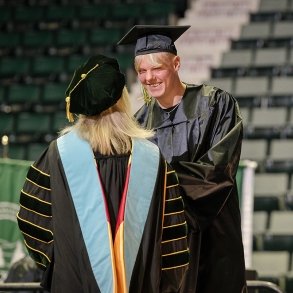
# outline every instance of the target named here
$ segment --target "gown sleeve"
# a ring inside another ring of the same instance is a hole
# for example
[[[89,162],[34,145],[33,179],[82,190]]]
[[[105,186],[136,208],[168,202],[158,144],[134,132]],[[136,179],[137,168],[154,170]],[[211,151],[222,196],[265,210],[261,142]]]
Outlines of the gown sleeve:
[[[41,269],[44,270],[48,267],[52,259],[53,243],[51,198],[50,177],[47,156],[47,151],[46,149],[42,156],[35,162],[31,166],[28,171],[25,182],[20,194],[19,202],[20,206],[17,218],[19,228],[24,238],[24,242],[29,253],[32,258]]]
[[[178,174],[180,185],[183,189],[185,194],[184,199],[186,206],[186,214],[189,222],[196,230],[199,224],[200,229],[204,229],[220,212],[229,196],[237,195],[237,189],[235,179],[240,156],[243,131],[242,121],[238,105],[235,99],[229,94],[223,91],[220,90],[216,91],[211,91],[210,106],[210,115],[204,119],[200,129],[201,140],[199,144],[193,147],[192,159],[189,161],[182,161],[176,162],[173,166]]]
[[[161,286],[160,292],[178,292],[189,263],[189,252],[187,244],[187,225],[184,214],[184,207],[183,200],[180,193],[179,185],[177,176],[174,170],[166,163],[166,180],[165,184],[166,188],[165,193],[164,211],[163,220],[162,247],[162,263]]]

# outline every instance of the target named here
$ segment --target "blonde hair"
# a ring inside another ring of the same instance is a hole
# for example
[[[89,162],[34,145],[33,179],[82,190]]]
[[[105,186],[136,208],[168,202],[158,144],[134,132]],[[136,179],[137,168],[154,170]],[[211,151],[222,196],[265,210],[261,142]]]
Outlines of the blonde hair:
[[[153,131],[144,129],[135,121],[132,114],[128,91],[126,87],[124,87],[121,97],[115,105],[104,111],[100,115],[92,116],[79,115],[78,119],[74,125],[65,128],[59,133],[62,135],[75,128],[80,137],[88,141],[92,147],[93,151],[97,151],[104,155],[124,154],[130,151],[132,146],[131,139],[134,138],[142,138],[146,139],[153,136]]]
[[[143,55],[139,55],[135,57],[134,61],[134,65],[135,69],[138,73],[140,65],[143,59],[147,59],[153,66],[158,66],[163,65],[169,67],[173,64],[170,61],[176,57],[177,56],[173,54],[168,52],[160,52],[158,53],[152,53]]]

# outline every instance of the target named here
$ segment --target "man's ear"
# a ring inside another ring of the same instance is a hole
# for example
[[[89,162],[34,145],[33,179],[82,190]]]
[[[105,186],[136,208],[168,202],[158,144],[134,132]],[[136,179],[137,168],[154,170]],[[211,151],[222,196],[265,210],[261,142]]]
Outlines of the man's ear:
[[[175,56],[173,60],[174,68],[177,72],[178,71],[180,67],[180,57],[179,56]]]

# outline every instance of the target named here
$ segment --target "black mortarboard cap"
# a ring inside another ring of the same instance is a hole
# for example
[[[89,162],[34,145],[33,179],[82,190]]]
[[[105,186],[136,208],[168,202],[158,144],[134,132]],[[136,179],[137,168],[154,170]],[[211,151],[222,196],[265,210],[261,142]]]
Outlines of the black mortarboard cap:
[[[136,25],[116,44],[120,45],[135,44],[135,56],[140,55],[159,52],[169,52],[177,55],[177,51],[174,42],[190,27],[189,25],[185,26],[158,25],[157,25]]]
[[[116,59],[111,58],[101,55],[97,55],[91,57],[82,65],[75,70],[73,77],[66,91],[67,113],[67,117],[69,121],[73,121],[72,113],[79,114],[83,114],[89,116],[96,115],[112,106],[118,101],[122,94],[123,89],[125,85],[125,76],[120,71],[118,63]]]

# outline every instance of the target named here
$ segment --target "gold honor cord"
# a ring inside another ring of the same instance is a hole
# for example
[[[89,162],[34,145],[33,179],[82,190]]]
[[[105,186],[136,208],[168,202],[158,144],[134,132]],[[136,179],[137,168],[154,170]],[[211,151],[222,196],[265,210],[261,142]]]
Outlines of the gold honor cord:
[[[71,94],[81,82],[83,80],[84,80],[89,73],[99,66],[99,64],[96,64],[95,66],[86,73],[81,74],[81,78],[69,93],[65,100],[66,102],[66,115],[69,122],[74,122],[74,118],[72,113],[70,111],[70,98]]]
[[[143,96],[143,98],[146,105],[149,105],[151,103],[152,99],[152,98],[148,93],[146,89],[142,86],[141,85]]]

